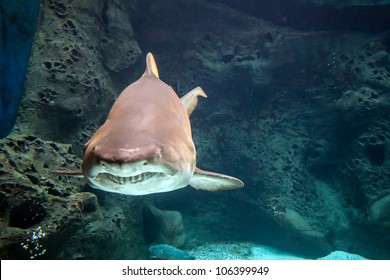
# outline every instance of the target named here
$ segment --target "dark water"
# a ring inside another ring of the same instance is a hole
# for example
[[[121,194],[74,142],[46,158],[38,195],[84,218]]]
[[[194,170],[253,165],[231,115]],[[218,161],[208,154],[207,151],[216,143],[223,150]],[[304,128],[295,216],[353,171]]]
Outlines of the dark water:
[[[387,31],[389,27],[389,20],[387,16],[390,8],[388,1],[298,1],[277,0],[275,1],[258,0],[240,1],[233,0],[221,1],[216,2],[224,3],[248,14],[265,19],[279,25],[301,30],[324,31],[333,31],[337,30],[370,32],[374,33]]]

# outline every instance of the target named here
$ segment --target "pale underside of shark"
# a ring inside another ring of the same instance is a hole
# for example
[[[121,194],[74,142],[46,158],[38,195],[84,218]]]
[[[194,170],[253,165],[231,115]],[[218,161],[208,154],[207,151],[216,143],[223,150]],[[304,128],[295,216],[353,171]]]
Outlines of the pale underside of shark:
[[[158,70],[153,55],[149,52],[146,59],[147,67],[142,77],[130,85],[120,94],[110,111],[105,122],[84,146],[84,154],[82,166],[82,170],[60,170],[56,172],[68,175],[83,175],[92,187],[105,191],[129,195],[143,195],[171,191],[183,188],[189,185],[196,189],[211,191],[228,190],[244,187],[243,182],[236,178],[230,176],[202,170],[196,167],[196,150],[193,141],[189,116],[196,107],[199,96],[207,97],[200,87],[195,88],[180,99],[171,87],[159,79]]]

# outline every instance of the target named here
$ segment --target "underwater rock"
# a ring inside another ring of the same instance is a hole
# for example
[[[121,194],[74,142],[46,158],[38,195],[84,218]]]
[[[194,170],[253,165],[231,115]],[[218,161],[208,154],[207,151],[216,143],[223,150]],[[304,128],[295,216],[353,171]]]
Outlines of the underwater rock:
[[[371,205],[370,210],[370,215],[369,217],[371,222],[373,222],[376,226],[380,227],[377,230],[386,232],[390,227],[390,194],[376,201]]]
[[[68,246],[63,246],[60,251],[59,258],[64,259],[146,259],[147,257],[144,247],[145,243],[142,233],[142,201],[129,196],[123,196],[115,194],[105,193],[91,189],[98,197],[99,203],[97,212],[98,219],[92,220],[87,223],[82,227],[78,227],[76,231],[69,238],[67,242]]]
[[[329,254],[323,257],[317,259],[320,260],[366,260],[368,259],[364,257],[359,255],[342,251],[334,251]]]
[[[15,1],[0,2],[0,28],[1,32],[0,45],[0,58],[1,56],[0,68],[0,138],[7,136],[10,132],[16,119],[20,103],[22,99],[25,76],[30,56],[31,49],[37,23],[39,11],[39,5],[40,1],[34,0],[21,2]]]
[[[66,233],[71,232],[73,227],[82,222],[81,217],[88,220],[84,212],[84,205],[91,205],[95,204],[89,193],[81,194],[72,194],[80,189],[82,182],[78,179],[60,180],[51,172],[53,168],[57,168],[61,165],[75,167],[81,162],[73,155],[69,145],[46,142],[34,136],[12,134],[0,141],[0,156],[3,160],[0,164],[0,192],[3,198],[1,203],[2,205],[1,218],[3,222],[0,229],[2,237],[0,244],[3,259],[14,258],[18,259],[54,256],[60,246],[60,242],[53,246],[52,242]],[[97,207],[87,207],[91,212],[95,211]],[[12,237],[7,234],[17,232],[16,236]],[[37,240],[30,238],[37,235]]]
[[[281,225],[290,229],[287,234],[295,243],[295,245],[299,245],[296,243],[300,243],[302,247],[307,246],[314,248],[318,251],[326,252],[329,248],[329,245],[326,245],[325,234],[317,230],[313,229],[311,225],[296,211],[292,209],[286,208],[284,216],[284,224]]]
[[[351,112],[351,111],[355,112],[354,117],[358,117],[360,115],[367,114],[366,111],[374,110],[380,108],[384,106],[388,106],[390,103],[387,96],[381,96],[374,90],[367,87],[363,87],[358,90],[349,90],[345,92],[341,98],[336,101],[336,107],[345,112]]]
[[[158,243],[163,243],[171,245],[176,247],[180,247],[184,244],[185,240],[185,234],[182,217],[181,213],[177,211],[171,211],[161,210],[151,205],[145,205],[144,216],[144,235],[148,236],[149,242]]]
[[[340,176],[348,180],[345,185],[350,187],[353,191],[349,198],[349,203],[361,211],[366,212],[371,206],[375,202],[389,194],[388,184],[390,183],[390,179],[386,174],[390,167],[390,152],[388,148],[390,136],[388,128],[387,114],[385,109],[376,112],[376,117],[367,123],[367,119],[362,119],[361,126],[357,129],[356,136],[351,143],[348,148],[350,152],[343,160],[344,168],[340,169]]]
[[[79,168],[81,161],[73,153],[70,145],[46,141],[31,135],[22,135],[11,133],[8,137],[0,140],[0,199],[0,259],[71,259],[142,258],[143,254],[142,223],[142,206],[139,201],[135,201],[130,198],[119,208],[114,206],[120,204],[121,197],[112,198],[108,196],[104,198],[104,205],[99,205],[97,196],[90,192],[85,192],[83,180],[78,178],[60,176],[51,171],[61,168]]]
[[[205,244],[199,246],[189,251],[197,260],[304,260],[305,258],[301,256],[279,250],[275,248],[268,246],[251,242],[229,241],[231,242],[212,242]]]
[[[186,252],[182,250],[180,250],[172,246],[165,244],[159,244],[151,246],[148,250],[149,252],[149,257],[150,259],[161,260],[191,260],[195,259],[195,258]]]
[[[188,91],[199,84],[210,84],[223,89],[223,81],[239,79],[246,78],[248,82],[258,85],[270,84],[271,80],[268,69],[272,69],[288,61],[287,57],[278,54],[292,50],[285,50],[291,46],[281,43],[294,36],[264,21],[244,16],[240,13],[223,5],[196,1],[191,1],[176,1],[174,5],[169,1],[138,1],[143,10],[140,14],[132,12],[133,28],[138,34],[139,43],[156,50],[156,56],[161,57],[161,65],[168,65],[164,71],[168,71],[180,76],[178,93]],[[193,22],[193,28],[188,29],[184,26],[177,26],[170,18],[182,22]],[[174,51],[168,56],[158,54],[163,53],[174,44]],[[172,61],[182,61],[186,61],[185,65],[178,64],[172,68]],[[168,84],[174,84],[179,82],[170,82],[172,75],[167,75]],[[219,15],[219,21],[212,20],[215,14]],[[148,13],[148,19],[144,18],[144,13]],[[227,90],[224,96],[231,94]],[[230,19],[235,19],[232,25]],[[241,76],[246,72],[246,77]]]
[[[2,183],[0,186],[0,192],[7,193],[7,200],[9,205],[1,214],[4,223],[0,229],[2,238],[0,244],[2,259],[38,259],[36,258],[50,259],[57,258],[60,253],[66,245],[69,237],[73,235],[79,227],[81,227],[98,218],[97,213],[97,197],[90,193],[76,193],[66,197],[54,196],[39,188],[39,186],[27,186],[19,184],[6,184]]]
[[[116,97],[118,91],[127,86],[130,75],[123,69],[131,67],[135,63],[140,51],[124,9],[118,1],[76,1],[70,0],[56,1],[52,0],[43,2],[41,6],[41,19],[33,45],[29,69],[26,75],[26,95],[22,102],[17,121],[19,129],[24,133],[34,135],[44,139],[73,144],[74,149],[76,154],[81,155],[83,146],[96,129],[98,124],[106,115]],[[109,69],[117,71],[124,71],[124,76],[112,75],[114,71]]]
[[[341,63],[337,64],[344,79],[358,81],[359,83],[369,87],[368,91],[370,92],[375,91],[373,96],[363,93],[368,98],[389,98],[385,96],[376,96],[374,95],[380,93],[382,88],[390,88],[390,70],[387,66],[390,60],[390,56],[388,50],[390,36],[390,32],[387,32],[371,37],[363,39],[361,43],[356,45],[351,51],[342,53],[339,58]],[[375,92],[377,88],[380,92]]]
[[[34,186],[39,186],[38,189],[46,192],[50,195],[62,197],[66,197],[73,193],[81,189],[82,180],[75,178],[63,178],[52,173],[53,170],[66,167],[79,168],[81,161],[73,153],[71,146],[48,141],[44,141],[37,137],[30,135],[23,135],[12,133],[6,138],[0,140],[0,155],[2,159],[0,166],[0,172],[1,184],[11,185],[14,184],[23,185],[30,188],[34,188]]]
[[[293,227],[294,230],[301,231],[310,231],[313,229],[312,228],[308,222],[296,211],[292,209],[287,208],[286,207],[284,216],[285,218],[286,224],[292,227]]]
[[[199,246],[188,252],[190,252],[198,260],[307,260],[314,259],[283,251],[272,247],[250,242],[231,242],[219,243],[215,242]],[[317,259],[322,260],[360,260],[367,259],[359,255],[342,251],[334,251],[324,256]]]
[[[110,0],[105,3],[105,8],[103,11],[103,19],[105,24],[104,29],[104,34],[101,39],[101,43],[102,53],[104,57],[104,65],[113,72],[119,72],[127,68],[135,63],[141,54],[141,51],[136,40],[130,21],[124,2],[119,0]]]

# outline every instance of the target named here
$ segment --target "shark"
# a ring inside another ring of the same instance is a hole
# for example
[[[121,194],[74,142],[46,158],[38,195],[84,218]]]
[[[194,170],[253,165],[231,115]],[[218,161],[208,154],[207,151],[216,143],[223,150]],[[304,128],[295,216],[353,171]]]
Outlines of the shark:
[[[123,90],[114,103],[105,121],[84,146],[84,152],[81,170],[56,170],[59,174],[83,176],[90,186],[104,191],[134,196],[173,191],[189,186],[199,190],[213,191],[228,190],[241,188],[245,185],[240,179],[230,176],[200,169],[196,165],[196,149],[192,137],[192,132],[189,117],[196,107],[198,102],[198,97],[208,97],[201,87],[197,87],[180,98],[172,88],[160,79],[158,70],[153,53],[148,53],[146,57],[146,69],[143,75],[136,81]]]

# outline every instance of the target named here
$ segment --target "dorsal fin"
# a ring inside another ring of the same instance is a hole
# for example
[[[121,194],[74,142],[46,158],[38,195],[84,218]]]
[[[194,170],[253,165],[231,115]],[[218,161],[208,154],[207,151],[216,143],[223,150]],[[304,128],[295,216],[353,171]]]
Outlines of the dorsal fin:
[[[149,52],[146,57],[146,69],[144,74],[142,75],[153,75],[159,78],[158,68],[157,67],[153,54]]]

